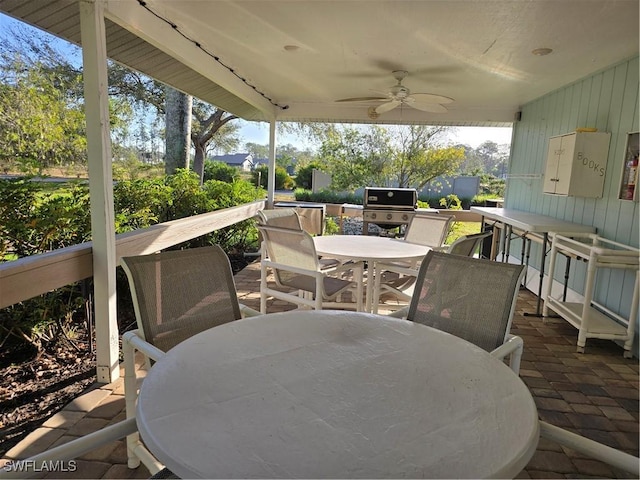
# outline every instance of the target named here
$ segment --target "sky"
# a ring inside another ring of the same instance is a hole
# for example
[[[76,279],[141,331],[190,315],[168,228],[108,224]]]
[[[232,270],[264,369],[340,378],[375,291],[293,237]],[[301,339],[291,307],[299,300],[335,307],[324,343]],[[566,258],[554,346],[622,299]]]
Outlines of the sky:
[[[511,127],[455,127],[455,134],[449,140],[454,144],[465,144],[475,148],[487,140],[500,144],[511,144]],[[241,126],[240,130],[241,144],[248,143],[256,143],[262,145],[267,145],[269,140],[269,124],[262,122],[252,122],[240,121]],[[315,147],[294,135],[278,135],[276,144],[285,145],[290,144],[301,150]],[[0,14],[0,30],[7,31],[10,27],[18,25],[22,28],[33,28],[4,14]],[[72,47],[69,43],[63,40],[53,42],[77,62],[81,61],[76,47]]]
[[[470,146],[476,148],[485,141],[492,141],[498,144],[511,144],[512,127],[455,127],[453,136],[449,140],[454,144],[465,144]],[[262,145],[268,144],[269,136],[269,123],[247,122],[242,121],[241,126],[240,133],[243,138],[243,143],[256,143]],[[309,145],[305,141],[290,135],[277,135],[276,140],[277,144],[282,145],[290,144],[302,150]]]

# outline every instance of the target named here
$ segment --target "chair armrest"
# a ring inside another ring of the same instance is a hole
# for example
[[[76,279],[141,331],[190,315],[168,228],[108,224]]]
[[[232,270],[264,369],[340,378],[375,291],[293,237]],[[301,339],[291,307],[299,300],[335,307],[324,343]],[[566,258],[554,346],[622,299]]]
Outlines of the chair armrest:
[[[20,468],[8,469],[9,465],[5,465],[5,469],[0,469],[0,478],[27,478],[34,476],[43,471],[43,463],[66,461],[79,457],[98,448],[121,439],[132,433],[137,432],[136,418],[129,418],[68,442],[48,450],[24,460],[13,460],[14,465],[20,463]]]
[[[141,352],[148,357],[156,361],[160,359],[166,353],[154,346],[149,343],[141,337],[139,330],[132,330],[122,335],[123,343],[127,343],[137,350]]]
[[[626,453],[563,429],[542,421],[540,421],[540,437],[545,438],[583,454],[633,474],[636,478],[640,478],[640,459]]]
[[[241,313],[243,318],[246,317],[251,317],[263,315],[258,311],[253,309],[243,304],[239,304]]]
[[[402,308],[387,315],[387,316],[396,318],[405,319],[407,318],[408,312],[408,307],[404,307]]]
[[[519,374],[520,362],[523,350],[523,341],[521,337],[509,334],[508,333],[507,341],[489,353],[499,359],[504,359],[507,355],[511,356],[509,365],[516,374]]]

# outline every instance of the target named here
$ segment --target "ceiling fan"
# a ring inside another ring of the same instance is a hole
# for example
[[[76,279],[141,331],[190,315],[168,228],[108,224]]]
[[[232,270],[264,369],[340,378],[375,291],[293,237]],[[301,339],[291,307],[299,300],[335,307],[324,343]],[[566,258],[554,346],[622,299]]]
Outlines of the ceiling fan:
[[[370,118],[377,118],[378,115],[389,111],[399,106],[404,105],[426,112],[437,113],[446,113],[447,109],[443,105],[455,101],[451,98],[444,96],[427,93],[413,93],[401,83],[408,76],[408,72],[403,70],[396,70],[392,72],[393,77],[397,80],[397,84],[390,87],[389,91],[382,96],[375,96],[348,98],[337,100],[337,102],[348,102],[381,101],[386,100],[386,102],[376,107],[370,107],[369,112]]]

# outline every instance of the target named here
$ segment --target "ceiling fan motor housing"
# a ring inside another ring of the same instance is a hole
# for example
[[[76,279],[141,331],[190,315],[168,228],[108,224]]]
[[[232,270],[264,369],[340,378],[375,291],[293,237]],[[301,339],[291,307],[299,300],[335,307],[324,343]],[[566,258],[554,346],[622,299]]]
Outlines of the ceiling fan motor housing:
[[[402,85],[393,85],[395,86],[391,87],[390,92],[393,96],[395,98],[399,99],[403,99],[407,97],[410,93],[409,89],[406,87]]]

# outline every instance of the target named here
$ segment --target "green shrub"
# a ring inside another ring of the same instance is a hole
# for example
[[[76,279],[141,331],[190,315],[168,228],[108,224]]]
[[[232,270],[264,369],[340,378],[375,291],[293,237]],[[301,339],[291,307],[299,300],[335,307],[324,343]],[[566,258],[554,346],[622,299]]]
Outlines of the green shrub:
[[[304,201],[322,203],[333,203],[340,204],[345,203],[362,205],[363,201],[362,195],[357,195],[352,193],[336,192],[329,190],[322,190],[318,192],[313,192],[309,190],[301,189],[296,189],[294,192],[295,199],[299,201]]]
[[[223,162],[219,161],[206,160],[204,163],[204,172],[203,181],[205,182],[209,180],[217,180],[230,183],[240,179],[240,172],[237,168],[230,166]]]
[[[23,178],[18,180],[0,180],[0,216],[4,219],[0,226],[0,260],[7,261],[80,243],[90,239],[90,216],[88,187],[76,184],[64,190],[45,191],[46,185]],[[68,330],[74,315],[83,304],[78,285],[74,284],[0,310],[0,345],[28,344],[41,353],[46,346],[61,339],[61,334]]]
[[[460,199],[454,194],[450,194],[445,197],[440,199],[439,205],[445,209],[458,210],[462,209],[462,205]]]
[[[293,180],[288,174],[285,168],[276,165],[275,176],[275,189],[279,190],[286,189],[291,189],[294,184]],[[254,185],[258,185],[266,190],[268,182],[268,166],[263,164],[255,168],[252,173],[252,180]]]
[[[47,185],[25,178],[18,180],[0,180],[0,216],[4,219],[0,224],[0,261],[8,261],[88,241],[91,233],[89,198],[88,187],[79,184],[47,190]],[[116,232],[120,233],[150,226],[162,222],[251,202],[265,197],[266,192],[242,180],[231,183],[211,180],[200,186],[198,175],[181,169],[174,175],[152,180],[146,179],[124,180],[114,185],[114,197]],[[0,310],[0,346],[26,342],[38,351],[64,338],[64,333],[70,330],[85,303],[78,283]],[[257,232],[253,220],[250,219],[185,243],[173,248],[219,244],[227,253],[234,253],[257,247]],[[118,272],[117,287],[121,298],[128,289],[125,276]]]

